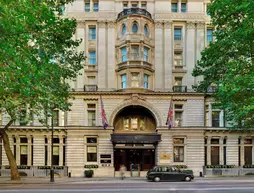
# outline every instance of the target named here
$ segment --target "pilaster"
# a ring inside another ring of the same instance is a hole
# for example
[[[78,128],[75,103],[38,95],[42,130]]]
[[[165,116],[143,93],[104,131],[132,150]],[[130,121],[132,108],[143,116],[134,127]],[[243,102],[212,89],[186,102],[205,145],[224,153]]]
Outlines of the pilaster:
[[[197,61],[201,59],[201,52],[204,50],[205,46],[205,23],[201,22],[198,22],[197,25],[196,32],[197,36],[196,41],[196,59]],[[201,76],[200,76],[195,78],[195,84],[199,84],[197,83],[203,79]]]
[[[106,88],[106,48],[106,21],[98,21],[98,40],[97,49],[98,51],[96,52],[97,54],[98,75],[97,80],[98,78],[98,87],[100,90]]]
[[[195,56],[194,52],[195,48],[195,23],[191,22],[187,22],[187,26],[186,43],[186,49],[185,47],[186,53],[186,61],[187,75],[186,79],[187,87],[188,89],[192,89],[192,85],[194,85],[194,77],[192,76],[192,72],[195,66]]]
[[[165,36],[164,43],[164,67],[165,65],[164,76],[165,87],[167,90],[171,90],[173,86],[172,79],[172,70],[173,62],[172,43],[172,21],[166,21],[164,24],[164,38]]]
[[[160,21],[156,21],[155,24],[155,90],[163,88],[164,86],[163,76],[162,76],[164,72],[163,71],[163,59],[164,55],[163,48],[164,50],[163,43],[163,23]]]

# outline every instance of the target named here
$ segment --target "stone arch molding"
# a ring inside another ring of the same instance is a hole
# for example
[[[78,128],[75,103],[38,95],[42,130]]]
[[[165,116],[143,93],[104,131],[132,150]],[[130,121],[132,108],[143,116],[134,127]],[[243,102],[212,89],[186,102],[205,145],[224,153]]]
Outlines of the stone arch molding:
[[[116,107],[113,111],[110,117],[110,122],[109,122],[111,126],[113,126],[114,120],[118,113],[124,108],[132,105],[136,105],[141,106],[148,109],[153,115],[156,121],[156,127],[160,126],[162,125],[161,116],[159,112],[153,105],[146,101],[138,100],[129,100],[127,101],[121,102],[121,104]]]

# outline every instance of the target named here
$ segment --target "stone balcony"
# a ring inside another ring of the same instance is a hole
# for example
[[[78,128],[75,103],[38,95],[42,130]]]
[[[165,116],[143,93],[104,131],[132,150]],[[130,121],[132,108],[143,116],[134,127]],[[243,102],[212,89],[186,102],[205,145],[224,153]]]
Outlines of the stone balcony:
[[[117,17],[117,21],[121,20],[122,19],[131,15],[132,16],[136,16],[136,15],[140,16],[144,16],[149,19],[152,20],[152,16],[146,9],[136,8],[128,8],[130,9],[125,9],[121,12],[119,13]]]

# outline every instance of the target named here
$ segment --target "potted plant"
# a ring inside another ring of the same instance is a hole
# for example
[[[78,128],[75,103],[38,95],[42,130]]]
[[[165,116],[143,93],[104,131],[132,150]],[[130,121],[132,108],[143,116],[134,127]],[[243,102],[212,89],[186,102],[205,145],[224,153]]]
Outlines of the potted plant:
[[[84,171],[85,177],[90,178],[93,176],[94,172],[93,170],[86,170]]]

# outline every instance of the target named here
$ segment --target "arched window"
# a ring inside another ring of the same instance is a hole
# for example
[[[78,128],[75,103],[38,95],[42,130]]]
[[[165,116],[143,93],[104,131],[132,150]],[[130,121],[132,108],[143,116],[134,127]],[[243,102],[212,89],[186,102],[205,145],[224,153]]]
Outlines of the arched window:
[[[132,31],[133,33],[137,33],[138,31],[138,24],[136,23],[135,22],[132,26]]]
[[[144,27],[144,34],[147,35],[148,35],[148,28],[146,24]]]
[[[126,25],[123,25],[122,28],[122,35],[125,35],[126,33]]]

